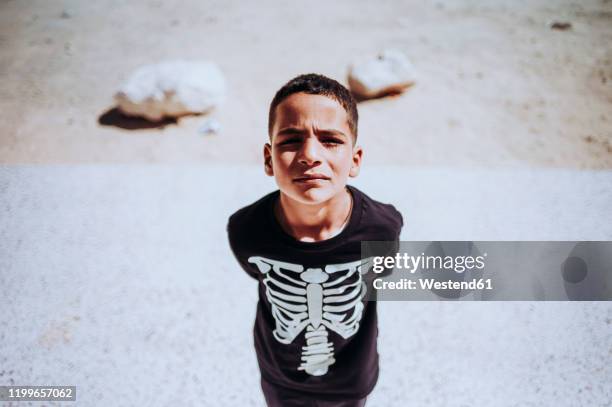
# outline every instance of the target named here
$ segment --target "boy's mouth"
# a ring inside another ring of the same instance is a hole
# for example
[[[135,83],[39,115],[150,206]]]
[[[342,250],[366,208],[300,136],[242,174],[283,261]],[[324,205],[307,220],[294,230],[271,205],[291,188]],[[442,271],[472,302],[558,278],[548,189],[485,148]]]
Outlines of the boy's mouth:
[[[326,181],[330,180],[330,178],[322,174],[307,174],[296,178],[294,178],[293,182],[299,183],[303,183],[321,181]]]

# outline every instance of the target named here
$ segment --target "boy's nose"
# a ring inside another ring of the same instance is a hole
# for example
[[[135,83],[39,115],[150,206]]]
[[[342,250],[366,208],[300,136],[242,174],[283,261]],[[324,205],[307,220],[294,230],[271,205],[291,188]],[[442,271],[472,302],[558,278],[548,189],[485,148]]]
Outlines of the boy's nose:
[[[299,162],[303,164],[309,165],[309,166],[320,162],[320,144],[316,138],[311,137],[307,137],[304,141],[299,152]]]

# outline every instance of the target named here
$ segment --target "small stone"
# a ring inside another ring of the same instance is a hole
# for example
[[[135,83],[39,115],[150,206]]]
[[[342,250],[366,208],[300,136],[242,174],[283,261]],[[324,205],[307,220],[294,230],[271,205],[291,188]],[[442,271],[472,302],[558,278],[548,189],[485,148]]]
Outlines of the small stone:
[[[198,114],[207,112],[218,106],[225,97],[226,88],[224,75],[216,64],[206,61],[197,61],[193,62],[178,60],[143,66],[133,72],[115,95],[115,99],[121,112],[128,116],[142,117],[155,123],[165,118],[175,118],[189,114]]]
[[[415,72],[413,66],[405,55],[401,52],[397,50],[385,50],[374,58],[367,58],[353,64],[349,67],[348,80],[349,86],[351,90],[358,98],[367,99],[401,93],[411,86],[415,83]]]
[[[60,16],[63,19],[70,19],[72,17],[73,13],[69,10],[63,10]]]
[[[572,24],[569,22],[568,22],[555,21],[550,24],[550,28],[553,29],[557,30],[564,31],[568,30],[572,28]]]
[[[198,133],[204,135],[213,135],[218,134],[221,129],[221,127],[220,123],[216,120],[209,118],[205,120],[202,123],[198,128]]]

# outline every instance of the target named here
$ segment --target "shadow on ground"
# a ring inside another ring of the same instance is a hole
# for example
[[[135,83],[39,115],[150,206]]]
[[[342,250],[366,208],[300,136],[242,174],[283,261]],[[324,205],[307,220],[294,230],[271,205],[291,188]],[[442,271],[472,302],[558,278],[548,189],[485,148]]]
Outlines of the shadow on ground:
[[[122,114],[118,108],[114,107],[102,114],[98,119],[98,123],[103,126],[112,126],[128,130],[155,129],[162,129],[171,124],[177,124],[177,118],[165,118],[156,122],[152,122],[144,118],[132,117]]]
[[[357,103],[366,102],[372,100],[387,99],[391,99],[396,98],[400,96],[411,89],[415,84],[411,84],[400,89],[392,89],[384,91],[370,97],[366,97],[355,92],[351,92]]]

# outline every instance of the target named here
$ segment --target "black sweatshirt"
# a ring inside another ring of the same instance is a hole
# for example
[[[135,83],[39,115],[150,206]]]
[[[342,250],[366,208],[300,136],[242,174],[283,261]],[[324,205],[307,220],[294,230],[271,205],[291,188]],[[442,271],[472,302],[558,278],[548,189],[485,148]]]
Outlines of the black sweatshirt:
[[[259,299],[254,330],[254,342],[262,378],[275,386],[296,394],[330,400],[364,398],[371,392],[378,378],[378,356],[376,342],[378,336],[376,302],[363,299],[363,284],[370,285],[375,275],[361,271],[361,241],[397,241],[403,222],[401,214],[392,206],[375,201],[354,187],[347,186],[353,197],[353,208],[348,223],[339,234],[327,240],[316,242],[301,242],[286,233],[275,218],[274,205],[279,198],[280,191],[272,192],[254,203],[239,210],[230,217],[228,227],[230,246],[241,266],[249,275],[259,281]]]

